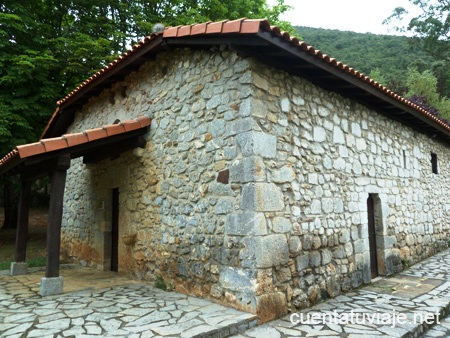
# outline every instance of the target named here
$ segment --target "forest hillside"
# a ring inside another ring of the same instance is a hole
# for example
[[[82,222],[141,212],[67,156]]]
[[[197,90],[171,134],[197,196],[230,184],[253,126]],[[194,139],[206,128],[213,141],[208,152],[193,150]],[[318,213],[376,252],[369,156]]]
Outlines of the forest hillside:
[[[316,49],[318,49],[336,59],[368,75],[373,71],[378,70],[388,83],[394,83],[398,86],[398,82],[405,83],[407,76],[407,69],[411,66],[416,66],[420,69],[429,69],[433,61],[427,54],[410,44],[408,37],[402,36],[380,35],[369,33],[358,33],[354,32],[305,27],[295,27],[298,35],[302,37],[304,41]]]

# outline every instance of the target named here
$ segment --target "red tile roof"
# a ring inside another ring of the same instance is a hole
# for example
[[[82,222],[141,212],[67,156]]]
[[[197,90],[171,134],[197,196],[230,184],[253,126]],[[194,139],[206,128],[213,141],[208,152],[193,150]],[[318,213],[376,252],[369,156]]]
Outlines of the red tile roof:
[[[379,100],[385,100],[390,98],[400,103],[400,107],[410,108],[408,114],[413,115],[411,124],[416,124],[417,128],[427,127],[429,133],[437,128],[440,133],[444,133],[450,142],[450,127],[438,118],[417,105],[407,100],[360,72],[312,47],[304,42],[286,32],[282,32],[279,27],[271,26],[267,20],[261,19],[240,19],[231,21],[226,20],[218,22],[212,22],[167,28],[163,32],[148,36],[114,61],[92,76],[61,100],[57,102],[58,108],[49,122],[42,137],[56,136],[68,122],[61,122],[62,126],[55,129],[58,120],[67,108],[77,100],[83,98],[93,88],[99,85],[100,79],[115,71],[123,62],[136,62],[133,56],[147,46],[153,43],[152,48],[156,48],[165,42],[167,46],[169,40],[185,39],[185,45],[189,46],[189,38],[197,37],[206,40],[212,36],[219,39],[213,43],[221,44],[221,38],[225,41],[226,37],[234,36],[243,38],[253,36],[261,37],[265,32],[270,35],[269,40],[280,39],[288,44],[294,52],[301,51],[310,55],[318,68],[324,71],[323,64],[327,64],[337,71],[350,75],[352,84],[360,89],[366,84],[376,90],[378,94],[370,93]],[[289,54],[291,50],[284,49],[282,53]],[[330,67],[324,70],[329,73]],[[388,104],[393,105],[391,100]],[[394,104],[397,109],[399,105]],[[320,61],[320,66],[316,63]],[[385,95],[380,98],[380,94]]]
[[[18,146],[0,160],[0,173],[4,167],[14,161],[19,163],[23,160],[30,157],[59,150],[66,149],[101,139],[107,138],[111,136],[122,134],[132,131],[150,126],[152,120],[148,117],[138,117],[137,119],[124,121],[117,124],[110,125],[106,125],[100,128],[91,129],[78,133],[66,134],[59,137],[42,139],[38,142]]]

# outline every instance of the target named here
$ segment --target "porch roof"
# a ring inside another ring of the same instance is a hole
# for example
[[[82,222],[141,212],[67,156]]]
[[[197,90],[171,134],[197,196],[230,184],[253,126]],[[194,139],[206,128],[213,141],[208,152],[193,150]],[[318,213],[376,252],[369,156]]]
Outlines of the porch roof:
[[[84,156],[84,163],[95,162],[110,157],[116,157],[122,152],[136,147],[145,145],[145,140],[143,136],[147,131],[151,123],[151,119],[147,117],[140,117],[136,119],[124,121],[117,124],[109,125],[76,133],[66,134],[58,137],[43,139],[37,142],[18,146],[0,160],[0,175],[11,174],[22,174],[26,178],[32,179],[47,173],[49,168],[51,168],[57,158],[62,155],[68,155],[71,159]]]

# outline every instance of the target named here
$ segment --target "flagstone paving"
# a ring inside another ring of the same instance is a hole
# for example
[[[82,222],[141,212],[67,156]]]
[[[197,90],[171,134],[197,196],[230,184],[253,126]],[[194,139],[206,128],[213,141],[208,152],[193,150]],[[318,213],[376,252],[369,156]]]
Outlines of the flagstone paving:
[[[446,338],[450,337],[450,317],[449,317],[442,319],[439,324],[434,325],[430,330],[424,333],[423,338]]]
[[[392,277],[379,278],[369,285],[354,291],[326,301],[311,308],[259,326],[255,316],[224,307],[207,301],[172,292],[166,292],[143,283],[119,277],[112,273],[100,273],[95,270],[80,267],[63,269],[61,274],[65,277],[65,295],[42,297],[38,295],[38,283],[44,272],[30,273],[25,276],[10,277],[0,271],[0,337],[16,338],[21,337],[79,337],[83,338],[98,337],[170,337],[216,337],[253,338],[320,337],[374,338],[378,337],[450,337],[450,316],[446,317],[450,304],[450,250],[446,250]]]
[[[424,337],[428,338],[443,337],[450,337],[450,317],[446,317],[450,304],[450,250],[446,250],[411,267],[405,271],[392,277],[378,279],[371,284],[355,291],[326,301],[309,309],[285,317],[248,330],[243,333],[231,336],[237,338],[325,337],[369,338],[376,337]],[[430,323],[436,323],[432,328]]]
[[[167,292],[143,283],[119,277],[110,273],[104,273],[86,268],[64,269],[60,272],[64,279],[66,293],[57,296],[45,297],[38,296],[38,283],[44,272],[29,273],[29,275],[12,277],[0,273],[0,337],[16,338],[23,337],[75,337],[79,338],[102,337],[121,337],[140,338],[163,337],[225,337],[245,330],[257,324],[256,316],[216,304],[209,301],[188,296],[174,292]]]

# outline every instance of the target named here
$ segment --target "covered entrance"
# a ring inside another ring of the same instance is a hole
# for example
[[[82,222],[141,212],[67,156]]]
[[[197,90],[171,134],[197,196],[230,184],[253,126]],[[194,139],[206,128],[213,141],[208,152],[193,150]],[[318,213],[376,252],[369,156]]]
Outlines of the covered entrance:
[[[121,123],[88,130],[81,133],[67,134],[60,137],[41,140],[35,143],[18,146],[0,161],[0,175],[20,175],[21,187],[19,199],[15,260],[11,266],[11,275],[27,274],[26,255],[28,228],[28,218],[31,184],[35,180],[44,176],[50,176],[51,190],[47,231],[47,260],[45,276],[41,281],[40,293],[42,296],[61,293],[63,288],[63,279],[59,275],[59,265],[61,226],[66,178],[66,174],[72,158],[83,157],[83,163],[95,163],[110,158],[116,157],[123,152],[139,147],[145,147],[146,141],[144,136],[149,130],[151,119],[146,117],[141,117],[134,120],[125,121]],[[118,188],[113,195],[113,202],[116,207],[116,224],[118,224]],[[117,268],[117,254],[116,259],[115,265]],[[114,268],[112,260],[111,268]]]

